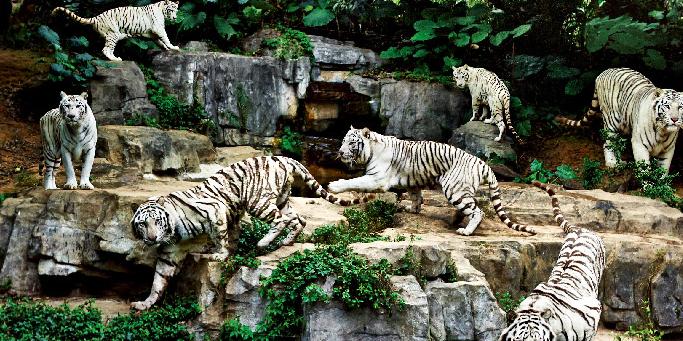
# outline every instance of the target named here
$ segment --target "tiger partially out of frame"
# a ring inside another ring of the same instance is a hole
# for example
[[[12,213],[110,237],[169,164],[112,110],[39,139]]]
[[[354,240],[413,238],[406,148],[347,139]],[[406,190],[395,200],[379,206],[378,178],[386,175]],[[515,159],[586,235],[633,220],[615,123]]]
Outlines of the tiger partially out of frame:
[[[573,120],[560,116],[556,119],[563,124],[576,127],[584,125],[594,116],[601,115],[608,139],[603,146],[606,166],[611,168],[617,166],[618,160],[611,148],[609,140],[622,134],[631,136],[631,145],[635,161],[643,161],[649,163],[652,156],[658,160],[658,164],[668,172],[674,153],[676,141],[679,131],[683,126],[683,94],[671,89],[661,89],[655,86],[652,82],[639,72],[626,68],[611,68],[602,72],[596,79],[594,93],[590,108],[581,120]]]
[[[159,298],[167,286],[169,279],[175,275],[187,253],[179,243],[207,234],[219,250],[213,257],[217,260],[224,260],[228,254],[229,230],[238,228],[240,220],[245,213],[271,224],[271,229],[257,244],[257,248],[264,248],[286,229],[290,230],[281,245],[291,245],[306,223],[304,219],[291,209],[289,202],[290,189],[295,177],[300,179],[320,197],[332,203],[345,206],[366,201],[371,197],[350,201],[337,198],[331,195],[320,185],[303,165],[296,161],[286,157],[271,156],[250,158],[230,165],[209,178],[199,185],[187,190],[173,192],[165,196],[151,197],[137,208],[131,221],[134,234],[148,245],[159,245],[157,263],[151,292],[145,301],[131,303],[132,307],[139,310],[144,310],[152,306]]]
[[[63,7],[58,7],[53,10],[53,14],[61,11],[65,13],[72,19],[82,24],[91,25],[105,39],[105,45],[102,51],[109,60],[121,62],[121,58],[114,56],[114,49],[120,40],[131,37],[139,37],[154,38],[159,46],[166,50],[180,50],[170,42],[165,29],[165,19],[176,21],[179,2],[175,1],[165,0],[145,6],[137,7],[129,6],[110,9],[92,18],[84,18]]]
[[[335,193],[349,191],[372,192],[385,192],[392,188],[407,188],[412,201],[412,213],[419,213],[422,200],[421,189],[439,184],[448,201],[469,219],[468,225],[455,231],[462,235],[471,235],[483,219],[484,213],[475,203],[475,192],[483,182],[488,183],[493,206],[500,220],[512,229],[535,234],[534,230],[525,225],[512,222],[503,209],[497,180],[491,168],[482,160],[454,146],[430,141],[404,141],[391,136],[385,136],[367,129],[355,129],[351,127],[344,138],[339,153],[341,161],[351,166],[364,164],[366,168],[365,175],[351,179],[343,179],[331,182],[328,187],[330,192]]]
[[[598,289],[605,266],[605,248],[602,239],[592,231],[574,226],[564,218],[554,191],[549,185],[534,181],[534,185],[545,190],[551,198],[555,220],[563,228],[565,238],[555,265],[548,280],[538,285],[519,306],[516,311],[516,319],[502,332],[499,341],[591,341],[596,334],[601,312],[601,304],[598,298]]]
[[[518,143],[522,143],[523,141],[515,130],[511,120],[510,105],[510,94],[508,88],[500,78],[494,73],[483,68],[477,68],[466,65],[452,68],[452,75],[456,86],[460,88],[468,87],[472,98],[472,117],[470,121],[483,119],[483,123],[497,125],[499,132],[498,136],[493,140],[500,141],[506,128],[508,129]],[[482,115],[478,115],[481,109]]]

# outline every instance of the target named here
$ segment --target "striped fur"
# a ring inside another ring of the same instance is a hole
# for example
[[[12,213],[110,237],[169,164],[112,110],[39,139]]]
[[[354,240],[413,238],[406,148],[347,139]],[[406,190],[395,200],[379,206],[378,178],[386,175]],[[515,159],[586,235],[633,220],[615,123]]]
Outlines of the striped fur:
[[[67,181],[63,189],[85,189],[89,190],[94,188],[89,179],[92,166],[94,160],[97,137],[97,130],[94,116],[87,102],[87,92],[80,95],[67,95],[61,91],[61,100],[58,108],[48,111],[40,120],[41,136],[43,147],[45,173],[44,178],[44,189],[57,189],[55,182],[55,172],[63,160]],[[82,165],[80,177],[80,185],[77,184],[73,162],[82,159]],[[40,171],[44,167],[41,162]]]
[[[631,144],[635,161],[649,162],[651,157],[657,158],[660,166],[668,171],[674,154],[675,144],[679,130],[683,125],[683,94],[670,89],[660,89],[655,86],[641,73],[627,68],[615,68],[605,70],[596,79],[594,93],[590,108],[581,120],[572,120],[561,116],[557,118],[560,123],[575,127],[583,126],[595,116],[602,115],[604,128],[610,136],[631,135]],[[612,150],[608,146],[607,140],[604,145],[605,164],[609,167],[615,167],[619,161]]]
[[[535,233],[531,228],[511,221],[502,207],[497,179],[489,166],[482,160],[451,145],[429,141],[406,141],[372,132],[366,128],[361,130],[351,127],[344,138],[339,154],[342,161],[351,166],[357,164],[366,165],[366,174],[360,178],[338,180],[330,183],[328,188],[333,194],[351,190],[369,192],[383,192],[393,188],[408,188],[413,202],[412,212],[418,213],[422,199],[420,189],[431,185],[440,184],[449,202],[461,212],[469,217],[469,222],[465,228],[459,228],[456,232],[463,235],[471,235],[483,219],[483,211],[477,207],[474,197],[476,191],[482,182],[488,182],[491,200],[498,216],[509,228],[519,231]]]
[[[466,64],[460,67],[453,67],[453,78],[457,87],[461,88],[468,87],[472,98],[472,107],[473,115],[470,121],[482,119],[484,123],[497,125],[500,134],[493,140],[501,141],[506,126],[519,144],[523,142],[512,125],[510,109],[510,94],[508,88],[500,78],[494,73],[482,68],[478,68],[470,67]],[[478,117],[480,109],[483,110],[482,116]]]
[[[179,47],[175,46],[169,41],[165,28],[165,19],[176,21],[178,2],[164,0],[150,5],[139,7],[128,6],[115,8],[104,12],[94,18],[83,18],[63,7],[58,7],[53,10],[53,15],[61,11],[74,20],[82,24],[92,25],[97,32],[105,39],[105,45],[102,53],[109,59],[115,61],[122,61],[114,55],[115,46],[120,40],[131,37],[138,37],[154,38],[159,46],[166,50],[179,50]]]
[[[337,198],[326,191],[313,177],[305,167],[295,160],[285,157],[272,156],[251,158],[233,164],[223,169],[196,187],[183,191],[177,191],[165,196],[151,198],[137,208],[131,222],[135,235],[149,245],[161,245],[152,290],[148,298],[144,301],[132,303],[133,307],[140,310],[147,309],[156,302],[166,287],[169,278],[174,275],[185,255],[177,245],[182,241],[193,239],[201,235],[208,235],[220,251],[214,256],[218,260],[223,260],[228,255],[229,230],[237,227],[245,213],[271,224],[273,228],[256,244],[260,248],[264,248],[286,229],[291,230],[283,241],[282,245],[291,245],[305,226],[305,220],[292,210],[289,204],[290,189],[295,177],[300,179],[319,196],[330,202],[344,206],[361,203],[360,198],[350,201]]]
[[[591,341],[596,333],[601,312],[601,304],[598,298],[598,288],[605,265],[605,249],[602,239],[592,231],[574,226],[565,219],[561,211],[553,189],[548,185],[535,182],[534,185],[545,190],[550,195],[556,222],[563,228],[566,235],[557,261],[547,282],[539,284],[519,306],[516,319],[504,330],[499,340],[504,341],[535,340],[552,341]]]

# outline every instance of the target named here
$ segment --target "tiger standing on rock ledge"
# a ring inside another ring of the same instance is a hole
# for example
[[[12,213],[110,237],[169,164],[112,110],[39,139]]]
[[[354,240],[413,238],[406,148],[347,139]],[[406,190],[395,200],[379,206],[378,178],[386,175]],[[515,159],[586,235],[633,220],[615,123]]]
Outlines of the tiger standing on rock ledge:
[[[151,294],[145,301],[131,303],[132,307],[139,310],[144,310],[152,306],[159,298],[167,286],[169,278],[175,275],[187,252],[178,245],[179,242],[192,239],[201,235],[208,235],[219,250],[213,259],[223,261],[228,255],[229,230],[239,227],[239,222],[245,213],[271,224],[271,229],[257,244],[257,248],[264,248],[286,229],[290,230],[281,245],[291,245],[306,225],[306,221],[291,209],[289,201],[291,186],[295,177],[299,178],[320,197],[332,203],[344,206],[361,203],[369,199],[342,200],[331,195],[321,186],[304,166],[295,160],[285,157],[272,156],[250,158],[232,164],[210,177],[201,184],[188,190],[175,192],[159,197],[151,197],[137,208],[131,221],[134,234],[148,245],[160,245]]]
[[[484,213],[476,204],[474,196],[482,182],[488,182],[492,204],[500,220],[510,228],[519,231],[535,234],[534,230],[525,225],[515,223],[510,220],[502,207],[497,179],[489,166],[482,160],[456,147],[446,144],[429,141],[404,141],[391,136],[385,136],[366,129],[355,129],[351,127],[344,138],[339,152],[340,160],[352,167],[356,164],[366,166],[365,175],[357,178],[333,181],[328,185],[329,192],[336,193],[350,191],[373,192],[385,192],[392,188],[404,188],[408,189],[412,202],[411,212],[419,213],[422,201],[421,188],[439,184],[448,201],[469,218],[468,225],[455,231],[462,235],[471,235],[483,219]]]

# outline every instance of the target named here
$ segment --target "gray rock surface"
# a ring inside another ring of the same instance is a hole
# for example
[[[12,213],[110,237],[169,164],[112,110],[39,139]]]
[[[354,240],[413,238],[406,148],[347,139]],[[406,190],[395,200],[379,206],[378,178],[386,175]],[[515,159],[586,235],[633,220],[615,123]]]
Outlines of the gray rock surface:
[[[124,124],[126,120],[137,114],[153,117],[157,115],[156,107],[149,102],[146,90],[146,81],[142,72],[135,62],[129,61],[122,61],[106,67],[98,67],[95,75],[90,82],[91,106],[98,125]]]
[[[504,137],[500,142],[493,141],[498,135],[498,128],[494,125],[490,124],[486,124],[481,121],[472,121],[464,124],[453,130],[453,134],[449,140],[448,143],[464,150],[471,154],[484,159],[488,159],[494,154],[504,159],[516,160],[517,156],[511,145],[513,141],[511,137],[504,135]]]
[[[352,42],[344,42],[319,36],[309,35],[313,49],[316,66],[322,69],[345,70],[364,70],[379,67],[382,63],[378,54],[371,50],[355,47]]]
[[[405,81],[384,81],[381,87],[381,105],[379,111],[380,117],[388,122],[385,133],[396,137],[417,140],[430,140],[444,142],[448,140],[453,129],[459,126],[464,119],[464,115],[468,109],[468,100],[459,89],[448,89],[442,85],[433,83],[421,83]]]

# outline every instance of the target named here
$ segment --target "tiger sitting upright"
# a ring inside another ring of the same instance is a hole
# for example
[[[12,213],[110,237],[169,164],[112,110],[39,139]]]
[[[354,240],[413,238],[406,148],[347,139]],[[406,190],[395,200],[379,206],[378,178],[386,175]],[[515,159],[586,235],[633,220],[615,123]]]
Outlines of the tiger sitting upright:
[[[104,12],[92,18],[83,18],[63,7],[58,7],[53,10],[53,14],[61,11],[65,13],[71,18],[82,24],[93,25],[95,30],[105,39],[105,45],[102,52],[109,60],[121,62],[121,58],[114,56],[115,45],[122,39],[139,36],[150,38],[155,38],[160,47],[166,50],[180,50],[169,41],[165,28],[165,19],[176,20],[178,5],[178,1],[163,0],[150,5],[138,7],[128,6],[115,8]]]
[[[539,284],[519,306],[516,311],[517,317],[501,334],[499,341],[591,341],[596,334],[601,312],[601,304],[598,298],[598,289],[605,266],[605,250],[603,240],[592,231],[574,226],[567,221],[563,216],[553,189],[545,184],[534,181],[534,185],[545,190],[551,198],[555,219],[566,235],[556,263],[547,282]]]
[[[456,230],[460,235],[471,235],[484,217],[483,211],[476,205],[474,194],[482,182],[488,182],[492,203],[498,216],[509,228],[534,234],[534,230],[525,225],[514,223],[510,220],[502,207],[497,179],[489,166],[482,160],[456,147],[446,144],[429,141],[404,141],[391,136],[385,136],[366,129],[355,129],[351,127],[344,138],[339,153],[341,161],[351,166],[357,164],[366,166],[365,175],[357,178],[333,181],[328,185],[329,192],[336,193],[347,191],[385,192],[392,188],[407,188],[412,200],[412,212],[419,213],[422,200],[421,188],[439,184],[448,201],[469,218],[468,226]]]
[[[620,134],[631,135],[631,144],[635,161],[643,161],[649,163],[651,157],[657,158],[659,165],[668,172],[674,152],[677,137],[679,129],[683,128],[683,94],[670,89],[659,89],[643,75],[636,71],[626,68],[612,68],[602,72],[596,79],[594,93],[590,108],[581,120],[571,120],[561,116],[557,117],[558,122],[575,127],[581,126],[597,115],[602,115],[604,128],[607,132],[608,138],[616,137]],[[603,146],[606,166],[612,168],[616,166],[618,161],[610,146],[610,142],[606,140]]]
[[[61,162],[63,162],[66,176],[66,183],[63,189],[74,189],[78,188],[89,190],[95,188],[90,182],[90,174],[94,160],[97,137],[97,130],[95,118],[87,102],[87,92],[80,95],[70,95],[60,92],[61,100],[58,108],[49,111],[41,117],[40,122],[44,161],[40,164],[39,171],[45,166],[44,183],[44,189],[57,189],[55,182],[55,174]],[[80,179],[80,185],[77,183],[73,161],[82,160]]]
[[[507,127],[519,144],[523,142],[512,125],[510,110],[510,94],[508,88],[496,74],[485,69],[471,67],[466,64],[460,67],[453,67],[453,78],[457,87],[461,88],[468,87],[472,98],[472,107],[473,115],[470,121],[482,119],[484,123],[497,125],[500,134],[493,140],[500,141],[507,125]],[[480,118],[479,114],[480,108],[483,112]]]
[[[164,196],[150,198],[136,209],[131,222],[134,234],[148,245],[160,245],[151,293],[146,300],[132,303],[132,307],[139,310],[147,309],[157,301],[167,286],[169,278],[174,276],[187,252],[177,244],[181,241],[189,240],[202,235],[208,235],[219,249],[214,258],[223,261],[228,255],[229,229],[239,227],[239,221],[245,213],[272,224],[272,228],[256,245],[260,248],[264,248],[286,229],[291,230],[282,242],[283,246],[291,244],[306,225],[305,220],[292,210],[289,203],[290,188],[295,177],[299,178],[320,197],[330,202],[344,206],[360,203],[361,199],[342,200],[331,195],[319,184],[302,164],[290,158],[273,156],[249,158],[226,167],[197,186],[187,190],[174,192]]]

